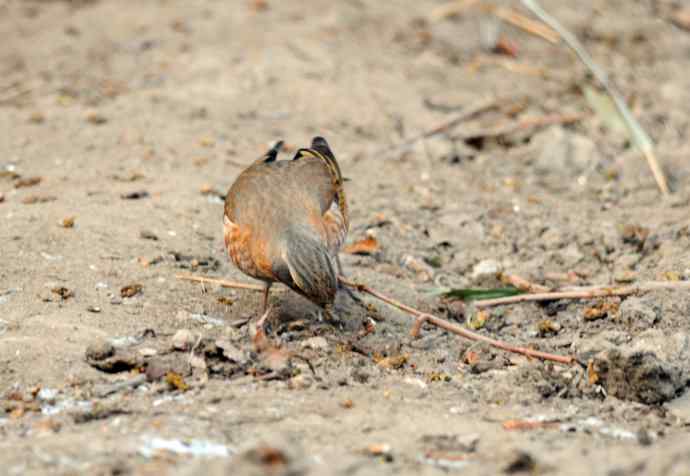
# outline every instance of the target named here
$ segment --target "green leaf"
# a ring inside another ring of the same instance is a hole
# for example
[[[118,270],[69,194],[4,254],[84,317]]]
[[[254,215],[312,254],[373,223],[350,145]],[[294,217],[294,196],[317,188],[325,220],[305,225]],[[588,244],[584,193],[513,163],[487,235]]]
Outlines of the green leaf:
[[[513,296],[525,293],[525,292],[513,287],[507,287],[505,288],[486,289],[466,288],[461,288],[449,289],[442,293],[443,296],[459,299],[466,301],[494,299],[499,298]]]

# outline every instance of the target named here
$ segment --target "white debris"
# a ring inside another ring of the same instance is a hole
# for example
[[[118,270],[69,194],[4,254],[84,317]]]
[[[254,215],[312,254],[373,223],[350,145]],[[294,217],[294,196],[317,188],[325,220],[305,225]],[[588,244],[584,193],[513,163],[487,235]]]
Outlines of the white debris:
[[[156,456],[161,452],[169,452],[177,454],[190,455],[196,457],[228,457],[236,452],[234,450],[225,445],[205,440],[193,439],[185,441],[178,439],[168,439],[157,437],[144,437],[144,442],[143,446],[139,448],[138,453],[147,458],[151,458]]]

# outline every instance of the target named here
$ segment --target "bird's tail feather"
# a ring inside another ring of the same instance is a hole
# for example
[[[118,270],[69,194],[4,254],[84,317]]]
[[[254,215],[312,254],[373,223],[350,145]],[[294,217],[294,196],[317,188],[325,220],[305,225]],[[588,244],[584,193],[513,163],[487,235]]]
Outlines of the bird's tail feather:
[[[300,228],[293,228],[286,233],[286,237],[281,254],[290,278],[286,284],[315,303],[324,306],[332,304],[337,290],[337,276],[334,268],[333,259],[330,255],[326,246],[318,239]]]

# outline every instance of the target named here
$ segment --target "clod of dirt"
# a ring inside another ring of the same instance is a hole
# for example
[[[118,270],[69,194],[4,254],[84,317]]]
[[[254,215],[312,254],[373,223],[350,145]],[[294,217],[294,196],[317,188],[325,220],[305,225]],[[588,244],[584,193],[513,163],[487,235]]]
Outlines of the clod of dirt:
[[[638,297],[629,297],[621,303],[619,311],[619,320],[627,327],[636,330],[648,329],[661,320],[661,307],[656,303],[650,302],[650,300]]]
[[[653,352],[644,352],[634,351],[626,354],[617,349],[611,349],[596,356],[593,362],[593,368],[597,375],[597,380],[606,390],[608,394],[623,400],[629,400],[647,404],[661,404],[678,396],[685,386],[687,378],[683,378],[681,370],[675,366],[661,360]]]
[[[127,371],[140,366],[143,364],[143,358],[132,352],[122,349],[116,349],[112,343],[105,341],[99,341],[89,345],[86,350],[85,355],[88,364],[104,372],[113,373]]]
[[[541,174],[566,175],[581,174],[589,167],[592,162],[599,159],[599,153],[595,144],[591,139],[583,135],[570,132],[559,126],[553,126],[534,136],[533,141],[537,150],[541,151],[534,164],[536,172]]]
[[[532,473],[536,468],[536,462],[532,455],[527,452],[522,450],[519,450],[514,452],[504,470],[505,474],[526,473]]]
[[[140,238],[148,240],[157,241],[159,240],[158,236],[154,233],[152,231],[146,230],[142,230],[140,233]]]
[[[132,192],[129,193],[121,194],[121,199],[128,200],[135,200],[149,197],[149,193],[145,190],[141,190]]]

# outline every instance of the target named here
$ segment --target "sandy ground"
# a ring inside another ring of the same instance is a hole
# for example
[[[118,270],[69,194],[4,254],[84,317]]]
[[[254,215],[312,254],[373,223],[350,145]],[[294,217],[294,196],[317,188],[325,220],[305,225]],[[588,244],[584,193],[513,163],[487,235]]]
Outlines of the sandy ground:
[[[260,295],[177,280],[178,272],[247,281],[227,260],[222,246],[222,196],[238,173],[279,138],[295,149],[318,134],[327,137],[345,173],[352,217],[351,243],[373,234],[381,248],[368,256],[343,254],[347,274],[424,311],[465,322],[458,305],[428,292],[440,286],[496,288],[495,271],[504,270],[556,288],[559,273],[582,285],[690,279],[690,148],[687,142],[690,96],[690,34],[669,22],[682,2],[613,0],[584,3],[544,0],[544,5],[580,37],[597,60],[607,68],[654,139],[675,194],[662,200],[644,161],[606,115],[592,114],[588,74],[568,50],[504,24],[502,37],[518,50],[515,57],[483,51],[480,37],[496,24],[475,8],[456,18],[430,19],[440,1],[223,2],[11,1],[0,2],[0,421],[0,462],[2,474],[502,474],[686,474],[690,471],[688,377],[690,297],[682,291],[658,291],[635,297],[504,306],[478,318],[469,308],[466,319],[483,334],[590,362],[590,371],[530,360],[469,342],[430,327],[416,340],[409,337],[410,318],[373,300],[368,310],[339,297],[340,327],[312,321],[312,306],[292,293],[274,292],[271,338],[300,358],[270,360],[252,352],[249,326],[237,323],[258,313]],[[494,96],[501,107],[404,150],[394,145],[447,120],[460,109]],[[576,124],[524,129],[490,138],[487,131],[533,117],[584,113]],[[365,336],[361,329],[374,322],[374,332]]]

